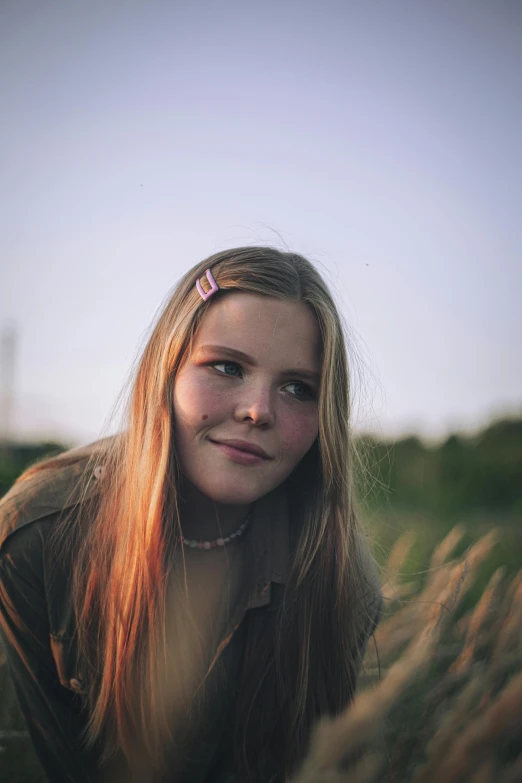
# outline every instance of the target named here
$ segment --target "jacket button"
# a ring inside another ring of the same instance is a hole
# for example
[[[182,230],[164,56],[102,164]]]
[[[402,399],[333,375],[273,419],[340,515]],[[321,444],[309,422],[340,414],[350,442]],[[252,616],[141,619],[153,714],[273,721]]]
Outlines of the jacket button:
[[[69,682],[71,689],[75,691],[81,691],[82,688],[82,684],[80,680],[76,678],[71,678]]]
[[[93,472],[94,476],[96,479],[100,479],[103,474],[105,470],[105,466],[100,465],[95,468]]]

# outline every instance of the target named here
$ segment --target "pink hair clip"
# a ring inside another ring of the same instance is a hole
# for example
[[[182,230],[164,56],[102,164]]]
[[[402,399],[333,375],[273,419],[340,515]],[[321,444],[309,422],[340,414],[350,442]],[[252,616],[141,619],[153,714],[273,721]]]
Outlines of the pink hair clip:
[[[215,292],[219,290],[219,287],[213,277],[210,268],[205,271],[205,273],[208,281],[211,287],[207,293],[205,293],[198,278],[196,282],[196,287],[199,293],[204,301],[208,300]]]

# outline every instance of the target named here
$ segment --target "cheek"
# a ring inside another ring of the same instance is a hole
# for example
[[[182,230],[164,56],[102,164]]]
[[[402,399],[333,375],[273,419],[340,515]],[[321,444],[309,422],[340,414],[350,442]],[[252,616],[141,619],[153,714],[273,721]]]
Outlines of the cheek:
[[[284,452],[290,457],[300,459],[309,450],[317,436],[318,432],[318,415],[316,413],[308,416],[298,415],[285,417],[281,426],[281,433]]]
[[[221,415],[226,404],[226,400],[207,384],[196,380],[187,375],[179,377],[174,390],[174,413],[177,423],[194,428],[200,422],[210,422]]]

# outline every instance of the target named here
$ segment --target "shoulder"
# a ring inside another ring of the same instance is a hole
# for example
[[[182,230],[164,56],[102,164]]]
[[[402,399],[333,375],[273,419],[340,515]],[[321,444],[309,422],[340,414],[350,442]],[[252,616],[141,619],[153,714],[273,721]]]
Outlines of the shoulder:
[[[42,526],[34,524],[53,518],[63,511],[76,505],[79,501],[87,498],[97,490],[99,472],[94,469],[94,460],[102,447],[103,441],[67,451],[47,463],[43,467],[26,471],[0,501],[0,554],[8,542],[13,540],[14,534],[23,531],[25,540],[34,528],[35,535],[40,536]]]

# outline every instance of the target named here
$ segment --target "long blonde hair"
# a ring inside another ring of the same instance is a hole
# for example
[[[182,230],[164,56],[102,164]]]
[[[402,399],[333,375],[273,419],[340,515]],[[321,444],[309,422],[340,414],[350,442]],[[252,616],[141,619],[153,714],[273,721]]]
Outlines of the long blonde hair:
[[[96,454],[105,467],[100,495],[78,506],[73,520],[66,520],[56,529],[56,541],[70,540],[70,525],[76,527],[72,594],[78,634],[78,650],[88,676],[90,715],[88,738],[91,745],[102,740],[106,759],[120,748],[133,764],[138,741],[140,751],[160,767],[166,745],[178,741],[171,708],[189,707],[192,694],[181,685],[169,704],[161,696],[172,673],[168,613],[173,611],[168,577],[181,530],[177,502],[181,473],[174,446],[172,399],[176,376],[209,305],[201,299],[194,284],[210,266],[223,296],[229,291],[249,292],[304,303],[315,314],[323,338],[318,439],[287,481],[292,543],[290,575],[275,611],[250,610],[245,618],[246,641],[235,717],[234,754],[241,780],[265,783],[275,769],[288,775],[305,753],[310,728],[321,713],[337,713],[352,700],[361,656],[361,645],[368,619],[363,598],[371,587],[368,547],[358,519],[352,479],[354,457],[350,419],[349,375],[344,330],[332,296],[317,269],[302,256],[266,247],[243,247],[217,253],[189,270],[172,292],[143,353],[129,401],[127,426]],[[176,610],[183,614],[184,596],[181,590],[173,597]]]

